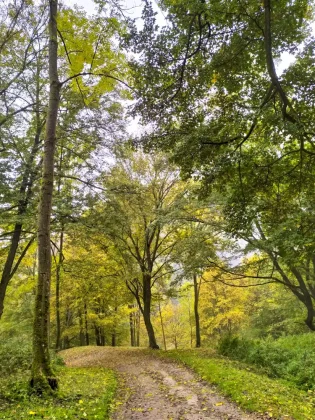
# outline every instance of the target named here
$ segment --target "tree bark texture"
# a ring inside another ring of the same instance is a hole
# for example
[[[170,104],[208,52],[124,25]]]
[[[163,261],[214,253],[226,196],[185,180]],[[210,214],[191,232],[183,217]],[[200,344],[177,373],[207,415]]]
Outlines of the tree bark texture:
[[[114,309],[115,315],[113,328],[112,333],[112,347],[115,347],[117,343],[117,311],[118,311],[117,302],[116,305]],[[117,300],[117,292],[115,295],[115,300]]]
[[[60,306],[60,288],[61,272],[63,260],[63,254],[64,232],[64,225],[62,224],[59,243],[59,255],[58,262],[56,270],[56,350],[60,350],[61,346],[61,327]]]
[[[155,334],[151,320],[151,302],[152,298],[151,283],[151,277],[148,275],[144,274],[143,277],[143,317],[147,332],[149,341],[149,347],[153,349],[159,349],[159,347],[156,341]]]
[[[272,250],[268,249],[268,246],[260,248],[269,256],[276,271],[280,274],[281,278],[278,282],[288,288],[302,303],[306,309],[307,313],[305,323],[311,331],[315,331],[315,320],[314,322],[315,314],[314,304],[315,296],[315,288],[310,280],[310,267],[306,265],[305,270],[305,279],[303,276],[303,271],[284,259],[282,259],[284,266],[282,267],[281,258],[279,261],[279,256]],[[262,241],[268,244],[266,236],[261,226],[257,220],[255,223]],[[315,277],[315,257],[313,261],[314,273],[314,279]],[[288,269],[291,275],[286,275]],[[297,283],[295,284],[294,277]],[[293,278],[290,278],[292,274]]]
[[[131,347],[135,347],[136,343],[135,330],[135,313],[131,311],[129,315],[130,336],[130,341]],[[129,310],[134,308],[134,305],[128,305]]]
[[[188,311],[189,317],[190,333],[190,346],[192,349],[193,345],[193,328],[191,316],[190,303],[190,298],[189,300]]]
[[[83,320],[81,311],[78,312],[79,317],[79,321],[80,329],[79,338],[80,346],[84,346],[85,344],[85,336],[83,326]]]
[[[84,307],[84,317],[85,333],[85,341],[87,346],[89,346],[90,342],[89,337],[88,318],[87,306],[85,302]]]
[[[104,329],[102,327],[95,325],[95,335],[96,345],[99,346],[105,346],[105,340]]]
[[[58,66],[57,59],[58,55],[57,24],[56,20],[57,16],[58,4],[58,0],[49,0],[49,77],[50,87],[45,139],[44,150],[42,180],[40,195],[38,233],[38,273],[37,290],[35,302],[35,312],[33,334],[33,357],[31,385],[34,389],[36,393],[40,394],[57,388],[57,380],[54,376],[50,363],[49,348],[49,321],[50,299],[51,269],[50,222],[52,205],[53,186],[54,176],[54,162],[56,142],[56,132],[57,120],[60,97],[60,84],[58,78]]]
[[[140,314],[140,310],[138,310],[136,314],[135,323],[135,329],[136,333],[135,335],[136,339],[135,343],[136,347],[139,347],[140,345]]]
[[[193,276],[194,288],[194,312],[195,316],[196,332],[196,348],[199,348],[201,345],[200,324],[199,313],[199,297],[200,287],[200,283],[198,284],[197,276],[195,275]]]
[[[162,315],[160,301],[159,303],[159,312],[161,325],[163,340],[164,347],[165,351],[167,350],[166,341],[164,326],[163,318]]]

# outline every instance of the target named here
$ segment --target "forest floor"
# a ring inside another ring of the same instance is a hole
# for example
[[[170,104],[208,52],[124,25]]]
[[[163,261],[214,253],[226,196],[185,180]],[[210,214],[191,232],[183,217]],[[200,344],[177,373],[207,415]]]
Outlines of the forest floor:
[[[201,379],[189,369],[173,361],[157,357],[147,351],[138,349],[99,347],[87,347],[67,350],[60,353],[68,367],[106,367],[114,370],[118,376],[118,392],[111,419],[118,420],[136,420],[140,419],[153,420],[200,420],[204,419],[215,420],[249,420],[270,418],[269,416],[256,414],[248,414],[241,410],[238,406],[219,394],[217,389]]]

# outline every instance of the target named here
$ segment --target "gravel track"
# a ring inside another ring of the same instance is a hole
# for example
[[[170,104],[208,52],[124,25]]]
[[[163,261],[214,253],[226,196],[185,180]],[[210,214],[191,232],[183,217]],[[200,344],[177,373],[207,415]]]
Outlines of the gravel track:
[[[203,381],[189,369],[172,361],[164,360],[147,353],[140,349],[100,347],[87,347],[76,353],[71,350],[64,350],[61,354],[68,366],[78,367],[101,366],[115,370],[118,376],[119,386],[115,410],[112,414],[112,420],[197,420],[201,419],[216,420],[256,420],[265,418],[257,414],[248,414],[219,394],[216,388]]]

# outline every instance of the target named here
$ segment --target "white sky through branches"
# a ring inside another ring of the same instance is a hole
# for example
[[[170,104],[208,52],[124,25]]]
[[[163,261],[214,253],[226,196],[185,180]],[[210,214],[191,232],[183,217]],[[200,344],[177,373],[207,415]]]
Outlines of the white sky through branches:
[[[142,4],[142,0],[126,0],[121,3],[125,14],[128,17],[137,19],[141,19]],[[71,6],[77,5],[85,9],[88,14],[94,14],[96,11],[95,3],[91,0],[65,0],[65,4]],[[276,66],[279,76],[294,60],[294,56],[286,52],[282,54],[281,60],[279,60]],[[164,23],[164,18],[162,13],[159,9],[156,0],[152,2],[153,7],[157,13],[157,22],[161,27]],[[313,25],[313,31],[315,34],[315,25]]]

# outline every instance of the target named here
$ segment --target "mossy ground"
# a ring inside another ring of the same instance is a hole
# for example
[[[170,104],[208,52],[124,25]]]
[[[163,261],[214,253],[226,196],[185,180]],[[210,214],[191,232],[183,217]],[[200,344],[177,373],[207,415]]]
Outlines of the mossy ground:
[[[283,419],[306,420],[315,420],[315,394],[312,390],[308,392],[298,389],[294,384],[287,381],[271,379],[265,375],[252,371],[252,369],[243,364],[216,356],[214,352],[201,349],[194,350],[175,350],[164,352],[154,352],[162,357],[170,358],[181,362],[190,367],[199,374],[201,378],[217,386],[220,391],[243,408],[250,411],[267,414],[272,418]]]
[[[9,419],[15,420],[30,419],[49,419],[53,420],[66,419],[97,419],[104,420],[109,418],[109,413],[116,387],[116,377],[112,371],[104,368],[76,368],[60,367],[57,374],[59,381],[59,389],[55,396],[43,398],[29,395],[26,375],[15,374],[10,377],[0,379],[0,420]]]

